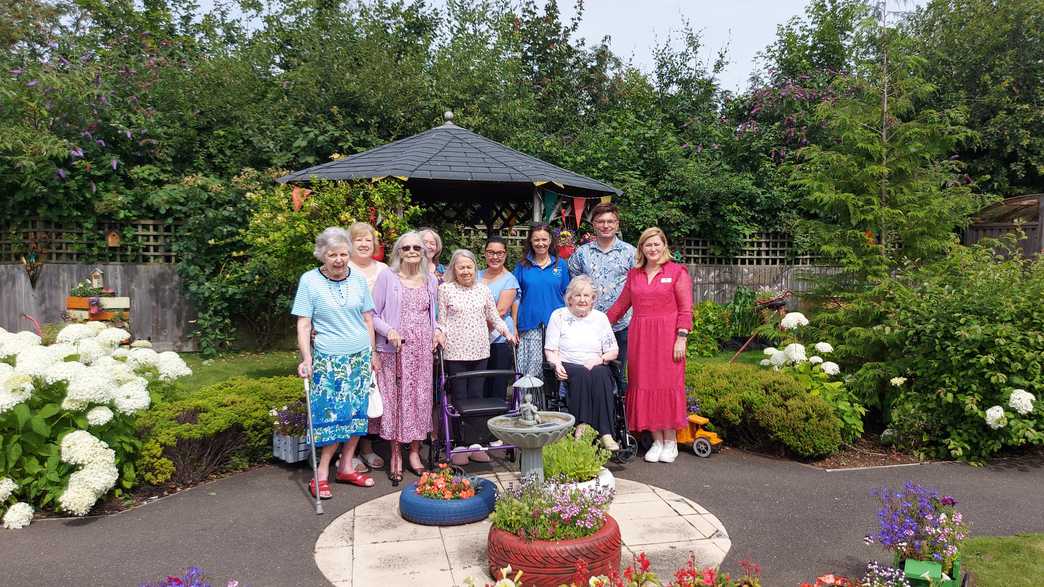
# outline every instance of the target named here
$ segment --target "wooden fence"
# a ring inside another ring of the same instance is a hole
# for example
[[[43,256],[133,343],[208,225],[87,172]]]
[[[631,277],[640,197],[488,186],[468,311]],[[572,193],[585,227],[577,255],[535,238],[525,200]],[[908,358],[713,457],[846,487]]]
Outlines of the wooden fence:
[[[195,341],[190,336],[196,314],[182,292],[181,281],[173,265],[165,263],[141,264],[105,264],[93,265],[48,263],[42,268],[35,289],[31,285],[25,270],[20,264],[0,264],[0,326],[9,331],[32,330],[32,323],[21,317],[24,313],[43,323],[57,323],[62,321],[67,295],[71,288],[86,278],[96,266],[103,271],[106,286],[131,299],[130,317],[131,329],[136,338],[149,338],[158,350],[196,351]]]
[[[68,225],[60,225],[39,220],[31,220],[17,227],[0,226],[0,263],[17,263],[31,252],[38,253],[46,264],[95,262],[116,263],[172,264],[177,260],[173,249],[176,225],[166,221],[154,220],[138,220],[120,223],[113,222],[101,223],[90,229]]]

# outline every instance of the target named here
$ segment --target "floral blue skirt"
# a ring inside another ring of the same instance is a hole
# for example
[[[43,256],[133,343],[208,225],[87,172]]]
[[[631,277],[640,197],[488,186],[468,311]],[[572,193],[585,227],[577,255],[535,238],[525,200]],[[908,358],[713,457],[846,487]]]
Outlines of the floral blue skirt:
[[[316,447],[347,441],[350,437],[366,435],[368,426],[367,412],[371,377],[372,350],[367,349],[358,353],[346,355],[327,354],[317,351],[313,352],[313,371],[310,396]]]

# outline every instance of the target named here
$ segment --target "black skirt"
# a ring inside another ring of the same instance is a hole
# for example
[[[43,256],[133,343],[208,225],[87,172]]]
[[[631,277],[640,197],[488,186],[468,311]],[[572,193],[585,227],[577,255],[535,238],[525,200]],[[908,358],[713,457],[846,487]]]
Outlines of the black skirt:
[[[577,424],[586,424],[597,430],[599,435],[612,434],[615,417],[615,409],[614,394],[616,390],[616,384],[610,368],[606,365],[599,365],[590,370],[582,365],[567,363],[562,363],[568,375],[567,388],[568,386],[567,402],[568,410],[576,419]]]

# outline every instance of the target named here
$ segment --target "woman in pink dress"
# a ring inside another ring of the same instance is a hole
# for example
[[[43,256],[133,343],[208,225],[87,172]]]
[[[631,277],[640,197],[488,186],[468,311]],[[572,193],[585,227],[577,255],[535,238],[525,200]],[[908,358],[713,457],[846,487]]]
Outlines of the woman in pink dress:
[[[635,268],[629,270],[622,293],[607,313],[610,323],[617,322],[632,306],[634,310],[629,332],[630,344],[627,379],[626,412],[629,429],[636,431],[649,430],[654,440],[645,457],[648,462],[673,462],[678,455],[676,431],[686,425],[687,403],[685,392],[685,361],[686,339],[692,324],[692,282],[685,266],[672,261],[666,236],[660,228],[652,227],[643,232],[638,242]]]

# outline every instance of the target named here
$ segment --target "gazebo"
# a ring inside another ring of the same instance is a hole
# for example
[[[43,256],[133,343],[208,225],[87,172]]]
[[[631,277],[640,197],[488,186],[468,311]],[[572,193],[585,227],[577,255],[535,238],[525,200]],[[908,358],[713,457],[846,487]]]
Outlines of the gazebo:
[[[415,201],[455,222],[471,225],[484,224],[489,231],[498,226],[510,226],[527,218],[537,221],[545,218],[546,204],[554,204],[561,197],[590,199],[622,194],[619,190],[607,184],[562,168],[525,154],[454,124],[452,112],[445,112],[445,124],[421,133],[360,153],[292,173],[277,180],[282,183],[304,184],[314,180],[354,180],[395,178],[405,183]]]

